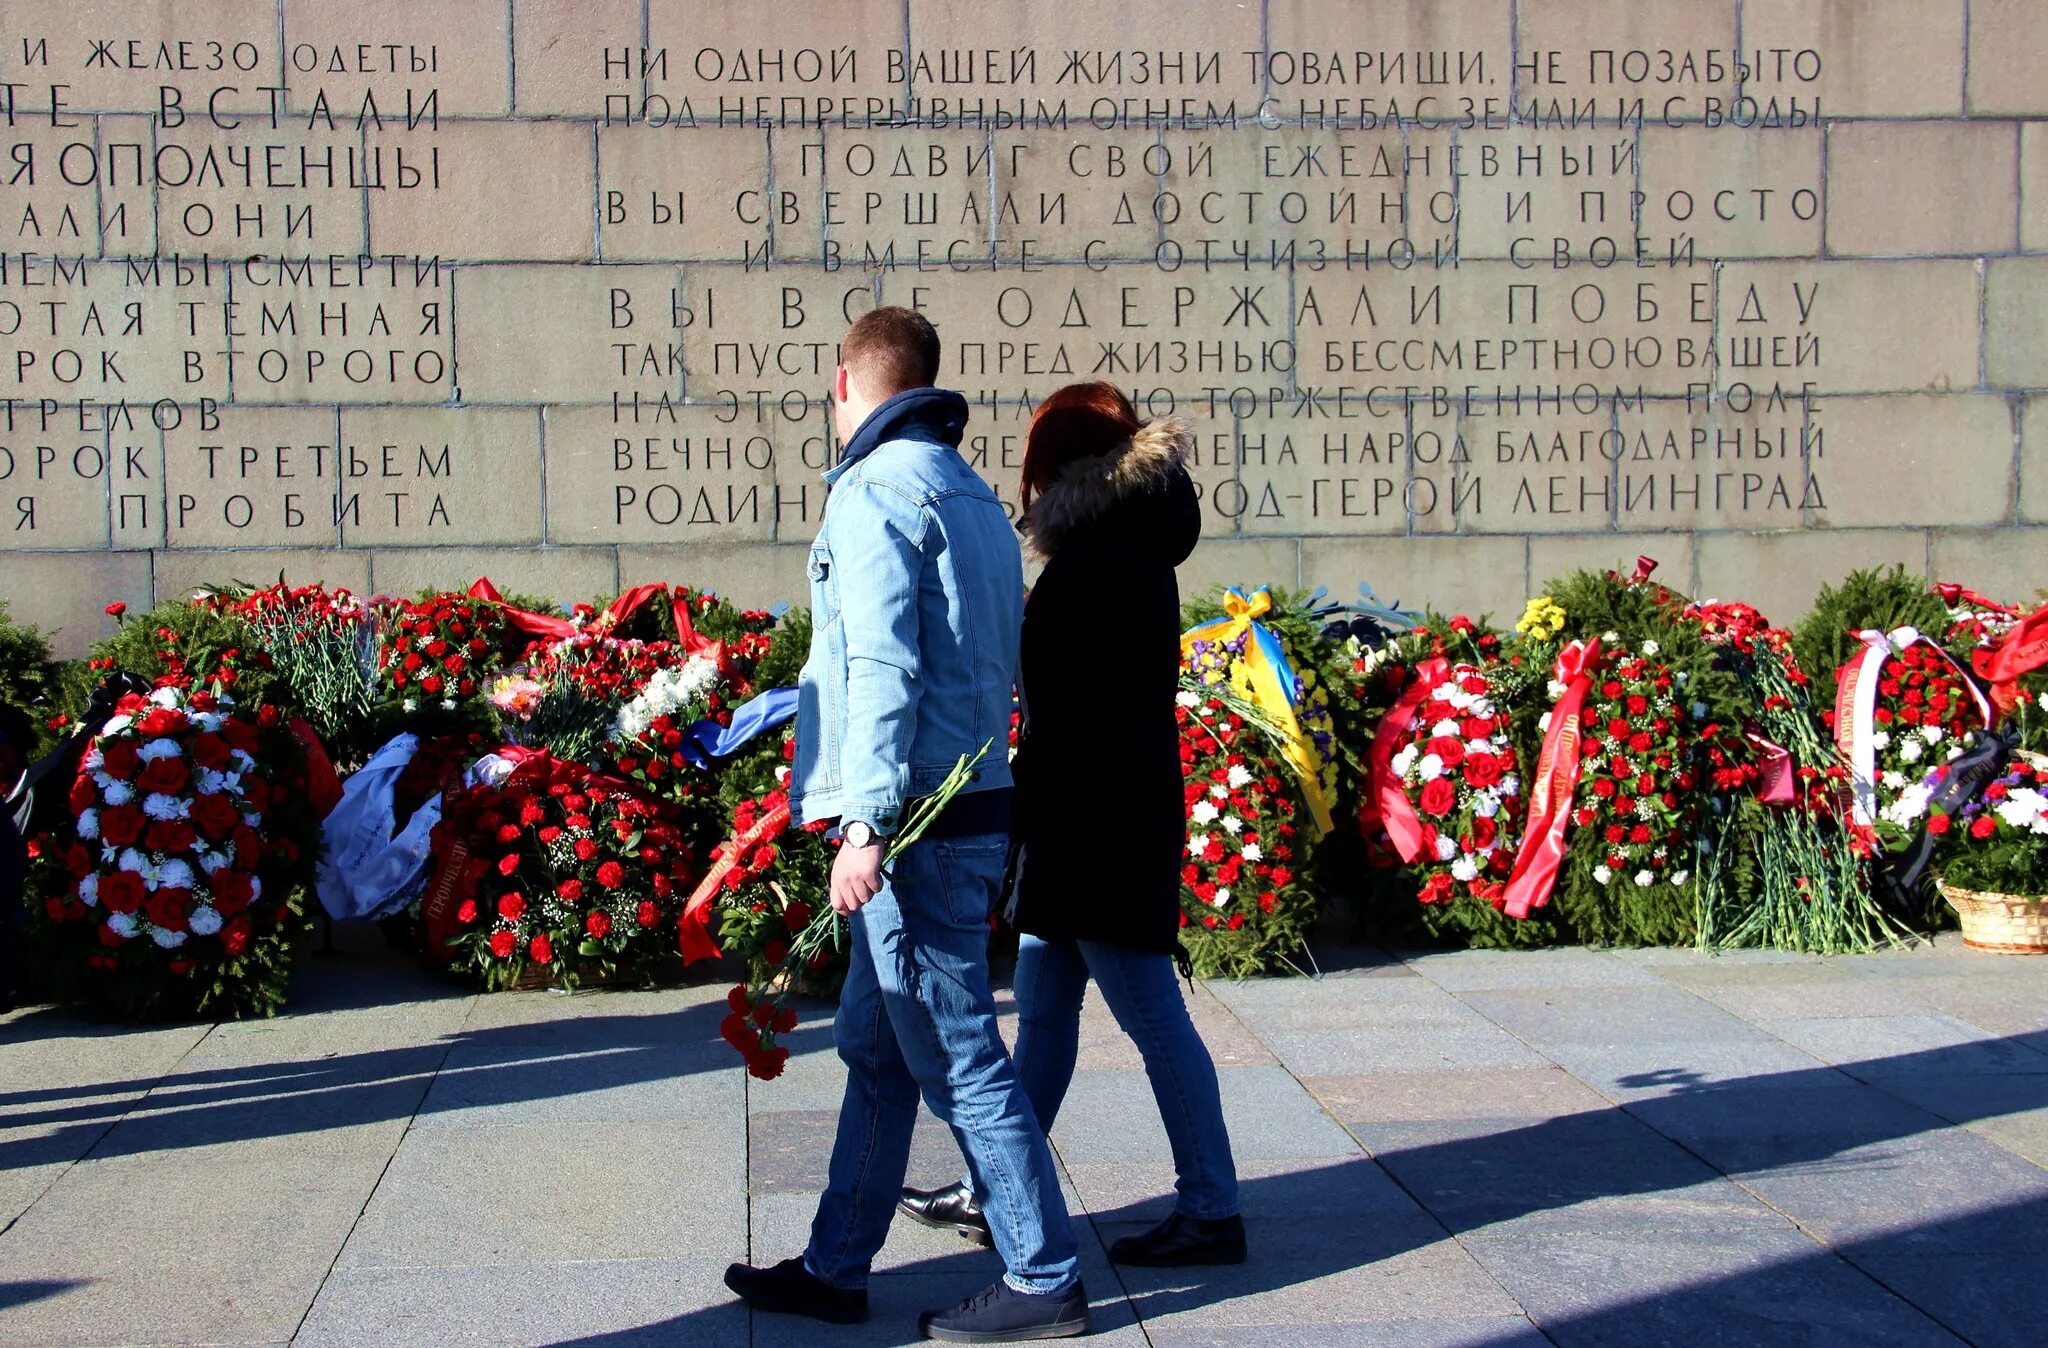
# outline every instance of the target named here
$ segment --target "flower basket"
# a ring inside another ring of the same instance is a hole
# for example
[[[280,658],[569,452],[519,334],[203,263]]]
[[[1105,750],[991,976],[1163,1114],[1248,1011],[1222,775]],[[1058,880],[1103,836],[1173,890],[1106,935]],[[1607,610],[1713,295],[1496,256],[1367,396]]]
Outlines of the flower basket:
[[[1958,915],[1966,947],[2001,954],[2048,954],[2048,899],[1971,891],[1941,881],[1939,890]]]

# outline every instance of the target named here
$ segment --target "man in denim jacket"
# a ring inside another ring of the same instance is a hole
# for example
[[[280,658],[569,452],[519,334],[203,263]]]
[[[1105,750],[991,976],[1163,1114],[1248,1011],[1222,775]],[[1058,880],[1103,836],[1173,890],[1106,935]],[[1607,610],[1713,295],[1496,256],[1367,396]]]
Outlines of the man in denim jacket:
[[[766,1268],[732,1265],[726,1283],[754,1307],[848,1324],[866,1319],[870,1263],[884,1242],[903,1180],[920,1096],[960,1140],[1007,1276],[954,1308],[922,1317],[927,1337],[985,1343],[1081,1334],[1090,1323],[1074,1237],[1048,1146],[998,1036],[986,962],[987,924],[1006,861],[1009,778],[1006,749],[1024,589],[1018,540],[997,497],[957,452],[969,410],[961,395],[932,387],[939,369],[939,341],[928,320],[905,308],[879,308],[860,319],[843,339],[832,398],[844,452],[833,471],[826,520],[809,558],[814,637],[801,682],[792,808],[803,821],[836,820],[844,842],[832,868],[831,904],[849,917],[854,945],[834,1032],[848,1074],[828,1180],[804,1256]],[[959,761],[993,741],[976,779],[886,874],[880,866],[884,840],[901,825],[907,804],[937,788]]]

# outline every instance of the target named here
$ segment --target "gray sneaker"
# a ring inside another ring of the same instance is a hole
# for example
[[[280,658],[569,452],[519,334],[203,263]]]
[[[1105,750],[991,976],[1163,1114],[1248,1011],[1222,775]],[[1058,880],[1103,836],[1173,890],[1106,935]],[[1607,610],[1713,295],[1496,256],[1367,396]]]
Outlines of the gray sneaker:
[[[1024,1294],[1001,1279],[949,1310],[926,1312],[920,1319],[920,1330],[929,1339],[958,1343],[1000,1343],[1079,1336],[1090,1332],[1090,1314],[1088,1296],[1079,1280],[1067,1292],[1050,1294]]]

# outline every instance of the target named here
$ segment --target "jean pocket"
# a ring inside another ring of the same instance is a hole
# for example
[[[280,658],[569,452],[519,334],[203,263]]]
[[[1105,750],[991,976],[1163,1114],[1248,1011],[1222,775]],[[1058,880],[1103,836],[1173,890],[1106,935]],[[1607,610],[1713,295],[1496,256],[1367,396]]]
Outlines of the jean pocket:
[[[985,927],[990,917],[1008,856],[1009,840],[1005,834],[932,841],[944,917],[958,928]]]

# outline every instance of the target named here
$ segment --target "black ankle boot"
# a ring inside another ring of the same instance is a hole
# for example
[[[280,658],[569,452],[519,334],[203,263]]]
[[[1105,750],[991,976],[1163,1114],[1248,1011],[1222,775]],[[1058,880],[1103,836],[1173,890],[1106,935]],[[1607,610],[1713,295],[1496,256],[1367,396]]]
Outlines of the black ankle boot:
[[[993,1244],[986,1217],[970,1190],[964,1184],[956,1183],[939,1189],[927,1191],[906,1187],[902,1191],[897,1210],[923,1224],[940,1230],[950,1230],[984,1247]]]
[[[1176,1212],[1147,1232],[1118,1239],[1108,1252],[1112,1262],[1141,1267],[1177,1267],[1240,1264],[1247,1259],[1246,1229],[1238,1215],[1216,1220],[1195,1219]]]

